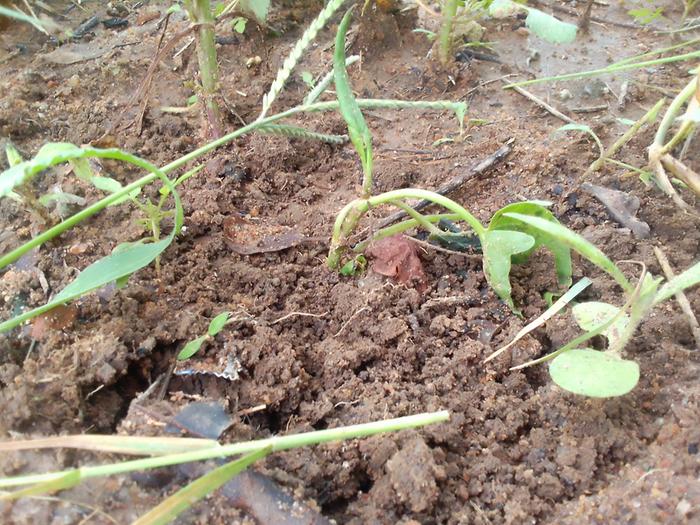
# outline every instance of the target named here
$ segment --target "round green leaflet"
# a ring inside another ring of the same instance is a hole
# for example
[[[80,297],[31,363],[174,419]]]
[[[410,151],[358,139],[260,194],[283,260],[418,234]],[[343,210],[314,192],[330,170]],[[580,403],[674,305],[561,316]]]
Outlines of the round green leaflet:
[[[587,348],[585,349],[574,349],[561,354],[552,361],[549,367],[549,373],[556,384],[562,388],[573,393],[593,397],[603,398],[621,396],[631,391],[636,385],[639,379],[639,366],[634,361],[624,360],[613,354]]]

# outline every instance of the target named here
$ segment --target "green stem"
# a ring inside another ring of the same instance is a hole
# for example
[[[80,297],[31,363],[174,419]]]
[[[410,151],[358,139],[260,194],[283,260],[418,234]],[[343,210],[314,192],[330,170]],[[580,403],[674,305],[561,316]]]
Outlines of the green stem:
[[[0,269],[12,263],[28,252],[71,228],[77,224],[102,210],[125,195],[154,181],[158,175],[149,173],[118,191],[105,197],[11,251],[0,258]],[[285,111],[251,123],[208,143],[164,166],[161,171],[167,174],[208,153],[213,150],[234,140],[245,134],[255,130],[260,126],[302,113],[307,112],[336,111],[339,107],[338,101],[328,101],[307,105],[297,106]],[[442,110],[453,110],[466,106],[446,101],[425,102],[402,101],[375,99],[357,99],[359,107],[396,109],[411,108]]]
[[[520,87],[544,82],[566,80],[591,77],[611,73],[656,66],[657,65],[681,61],[691,60],[700,57],[700,50],[684,54],[642,62],[637,62],[630,64],[624,64],[593,70],[535,79],[505,85],[502,89],[507,89],[515,87]]]
[[[638,120],[611,146],[601,154],[600,158],[593,162],[585,172],[584,177],[600,169],[606,161],[607,161],[633,137],[645,123],[652,122],[656,119],[658,113],[666,100],[662,98],[644,115]]]
[[[395,204],[397,200],[413,199],[428,200],[449,210],[455,214],[458,220],[462,220],[468,223],[482,241],[486,231],[483,225],[469,212],[463,207],[447,197],[431,191],[411,188],[390,191],[367,199],[357,199],[347,204],[338,215],[334,224],[333,233],[327,263],[330,268],[336,268],[340,265],[341,251],[345,238],[352,233],[360,219],[370,208],[384,204]]]
[[[444,5],[441,24],[439,32],[439,41],[438,54],[440,62],[444,68],[449,63],[452,46],[452,32],[454,20],[458,6],[458,0],[446,0]]]
[[[203,104],[211,134],[215,138],[221,137],[223,133],[223,118],[217,100],[219,96],[219,74],[215,38],[215,21],[209,0],[187,0],[185,3],[192,21],[197,27],[198,35],[197,54],[201,80]]]
[[[664,144],[665,138],[677,115],[680,111],[682,107],[695,92],[697,85],[697,77],[696,75],[674,99],[667,110],[660,124],[654,139],[654,146],[658,148],[662,148],[665,153],[669,150]]]
[[[270,447],[273,452],[330,442],[366,437],[377,434],[419,427],[446,421],[450,418],[446,410],[441,412],[426,413],[369,423],[286,436],[278,436],[266,439],[237,443],[206,449],[122,462],[108,465],[82,467],[78,469],[81,480],[173,465],[188,462],[212,459],[253,452]],[[67,471],[41,474],[25,475],[0,479],[0,488],[47,482],[64,476]]]
[[[389,226],[379,230],[376,232],[368,239],[359,243],[353,247],[353,251],[357,253],[362,253],[368,247],[370,243],[383,238],[398,234],[420,225],[418,221],[414,219],[410,219],[400,223]],[[423,219],[432,223],[434,222],[438,222],[443,219],[454,221],[460,220],[460,216],[456,214],[435,214],[433,215],[422,215]]]

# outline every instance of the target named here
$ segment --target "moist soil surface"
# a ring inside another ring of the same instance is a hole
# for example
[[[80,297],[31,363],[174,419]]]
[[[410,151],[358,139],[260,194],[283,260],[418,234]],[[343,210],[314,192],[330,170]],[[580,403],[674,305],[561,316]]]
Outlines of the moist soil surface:
[[[593,399],[567,393],[551,382],[546,365],[512,371],[508,368],[554,351],[579,333],[568,313],[560,314],[492,362],[483,361],[547,308],[544,293],[558,291],[552,258],[543,250],[512,270],[513,296],[524,317],[515,316],[486,284],[478,253],[446,253],[422,242],[417,248],[425,276],[416,286],[399,283],[371,270],[349,278],[328,269],[325,263],[334,216],[359,193],[361,170],[353,147],[250,133],[203,157],[204,169],[181,186],[186,226],[158,262],[134,274],[124,288],[107,287],[36,321],[0,335],[0,434],[4,440],[81,433],[209,436],[213,421],[196,428],[178,422],[187,406],[223,406],[223,443],[336,427],[443,409],[450,411],[450,422],[415,430],[273,454],[252,468],[268,488],[246,498],[220,491],[181,514],[177,523],[442,523],[461,524],[700,523],[700,357],[687,318],[674,300],[655,308],[627,347],[626,357],[640,363],[641,379],[634,391],[619,398]],[[349,53],[361,54],[361,63],[349,68],[353,88],[361,97],[409,100],[465,100],[470,106],[463,135],[450,112],[370,110],[364,112],[375,141],[375,193],[405,187],[433,189],[467,172],[506,143],[511,151],[491,168],[473,177],[450,195],[485,223],[501,206],[524,199],[548,200],[559,221],[591,240],[612,259],[642,261],[654,275],[663,275],[652,248],[660,246],[678,273],[698,260],[698,221],[654,187],[612,164],[584,179],[583,174],[598,152],[587,134],[555,132],[564,123],[518,93],[501,89],[504,81],[594,68],[677,42],[652,30],[681,19],[680,2],[661,2],[667,18],[643,29],[616,3],[594,6],[592,15],[618,25],[593,22],[574,44],[553,46],[530,34],[518,19],[484,21],[495,61],[470,58],[439,68],[424,35],[411,32],[434,21],[417,9],[386,13],[371,5],[351,29]],[[53,19],[64,29],[73,29],[92,16],[124,19],[128,25],[110,29],[99,23],[81,38],[59,43],[25,25],[11,24],[0,33],[0,134],[28,159],[46,142],[117,146],[163,166],[207,141],[198,110],[167,112],[164,107],[186,107],[197,70],[189,34],[157,60],[150,89],[139,91],[161,39],[165,6],[155,2],[125,2],[123,12],[100,2],[55,3]],[[0,308],[3,320],[45,302],[88,265],[119,245],[145,236],[137,206],[125,204],[108,208],[2,270]],[[204,470],[176,467],[93,480],[47,498],[26,498],[0,504],[2,523],[130,523]],[[308,2],[273,5],[268,30],[250,23],[242,36],[220,23],[218,51],[229,131],[257,118],[263,97],[287,53],[322,6]],[[675,95],[687,82],[687,62],[574,81],[533,85],[527,89],[596,132],[607,147],[627,129],[619,118],[636,120],[663,95]],[[0,456],[3,475],[51,471],[119,458],[71,450],[33,450]],[[308,90],[300,72],[322,75],[331,69],[337,14],[306,53],[271,112],[299,104]],[[0,202],[0,252],[6,253],[45,228],[40,218],[13,200]],[[581,186],[586,182],[617,190],[640,199],[639,216],[651,233],[640,239]],[[62,168],[34,180],[36,194],[63,191],[92,202],[105,195]],[[624,304],[622,289],[587,261],[574,257],[574,280],[588,275],[594,282],[579,298]],[[184,343],[204,333],[210,320],[224,310],[236,319],[172,372]],[[282,230],[298,241],[283,249],[241,255],[239,243],[260,248],[253,238]],[[296,124],[326,133],[345,133],[345,124],[336,112],[298,116]],[[644,129],[616,157],[642,167],[656,127]],[[304,511],[267,515],[254,505],[264,491],[273,503],[291,499]],[[125,184],[139,174],[107,160],[100,167]],[[379,207],[359,225],[365,236],[390,211]],[[171,16],[162,45],[188,25],[181,14]],[[684,160],[700,169],[699,148],[691,147]],[[555,2],[569,11],[582,11],[584,2]],[[700,293],[687,291],[692,309],[700,312]],[[631,280],[639,275],[638,266],[620,264]],[[157,200],[158,186],[146,187],[142,196]],[[54,219],[75,210],[55,208]],[[576,18],[556,10],[555,14],[576,24]],[[692,193],[680,190],[693,208]]]

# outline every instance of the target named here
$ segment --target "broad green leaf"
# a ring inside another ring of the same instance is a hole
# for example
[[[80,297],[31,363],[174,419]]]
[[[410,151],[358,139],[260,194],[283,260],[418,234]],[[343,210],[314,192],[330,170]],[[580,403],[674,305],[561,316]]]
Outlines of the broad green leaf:
[[[253,16],[260,25],[264,25],[266,22],[270,4],[270,0],[240,0],[239,3],[240,10],[245,13]]]
[[[360,158],[365,176],[371,178],[372,170],[372,138],[359,106],[352,92],[346,68],[345,45],[345,37],[352,15],[351,9],[344,16],[338,29],[335,42],[334,63],[334,78],[337,97],[341,114],[346,122],[349,136]]]
[[[231,314],[232,313],[227,311],[219,314],[210,322],[207,332],[209,336],[213,337],[217,335],[221,331],[228,321]]]
[[[231,22],[233,30],[237,33],[242,35],[245,31],[247,23],[247,19],[243,17],[235,17]]]
[[[564,287],[569,287],[572,282],[572,266],[570,248],[545,231],[540,230],[523,222],[505,215],[507,213],[521,213],[528,216],[537,217],[558,224],[558,220],[541,202],[528,201],[509,205],[496,212],[489,223],[488,230],[516,230],[527,234],[535,239],[534,247],[524,253],[514,256],[513,260],[516,264],[524,262],[534,250],[541,246],[547,247],[553,254],[559,284]]]
[[[188,342],[182,349],[179,353],[177,357],[178,360],[185,360],[191,357],[199,351],[203,343],[207,339],[207,335],[203,335],[193,340]]]
[[[222,486],[256,461],[265,457],[272,451],[272,446],[269,446],[248,454],[239,459],[232,461],[212,470],[178,491],[135,521],[131,525],[165,525],[172,522],[178,515],[209,494]]]
[[[601,251],[594,245],[578,234],[560,224],[549,221],[548,220],[519,213],[512,213],[508,212],[503,215],[516,219],[540,230],[548,234],[558,241],[568,246],[577,252],[613,277],[616,281],[627,292],[632,292],[632,287],[624,275],[614,263]]]
[[[592,301],[575,305],[572,309],[573,316],[578,325],[584,330],[588,332],[606,323],[618,314],[619,308],[613,305],[601,302]],[[601,333],[609,340],[608,346],[613,348],[623,335],[629,323],[629,316],[623,315],[610,326]]]
[[[519,316],[519,312],[515,308],[511,295],[512,290],[509,278],[512,256],[526,251],[532,248],[535,242],[534,238],[527,234],[515,231],[506,231],[497,230],[485,232],[482,240],[483,262],[485,276],[490,285],[501,299]]]
[[[668,299],[680,291],[694,286],[700,282],[700,262],[698,262],[663,285],[659,290],[654,299],[653,304],[656,305]]]
[[[639,379],[639,366],[633,361],[621,359],[615,355],[587,348],[570,350],[557,356],[549,365],[549,372],[554,382],[560,387],[573,393],[591,397],[604,398],[620,396],[628,393],[635,387]]]
[[[537,9],[533,8],[527,8],[528,14],[526,21],[526,26],[535,34],[542,39],[555,44],[570,43],[576,39],[577,31],[577,26],[573,24],[561,21],[556,18]]]

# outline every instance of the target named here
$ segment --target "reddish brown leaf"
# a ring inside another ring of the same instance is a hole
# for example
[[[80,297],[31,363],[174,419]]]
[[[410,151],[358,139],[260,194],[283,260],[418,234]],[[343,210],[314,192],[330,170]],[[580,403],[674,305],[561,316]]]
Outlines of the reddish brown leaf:
[[[379,274],[394,278],[402,284],[413,285],[420,290],[424,289],[426,285],[426,278],[422,263],[418,255],[416,244],[404,235],[394,235],[372,243],[366,252],[372,259],[371,266],[372,270]]]
[[[73,305],[59,306],[35,318],[32,323],[31,338],[39,340],[44,339],[48,334],[49,330],[63,330],[72,326],[77,316],[77,307]]]

